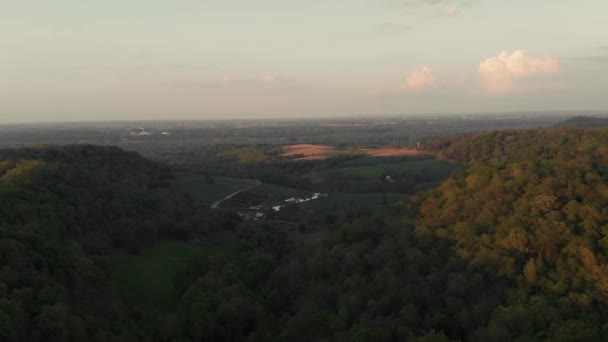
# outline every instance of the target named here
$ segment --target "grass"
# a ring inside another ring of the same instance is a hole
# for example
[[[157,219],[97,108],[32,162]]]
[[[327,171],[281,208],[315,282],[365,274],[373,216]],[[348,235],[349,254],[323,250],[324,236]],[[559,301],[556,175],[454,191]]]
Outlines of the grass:
[[[271,200],[266,204],[270,205],[285,204],[283,200],[293,197],[298,197],[306,195],[310,195],[315,191],[307,190],[301,190],[278,185],[264,183],[256,188],[249,191],[251,193],[266,196]]]
[[[310,192],[305,191],[278,185],[265,183],[249,192],[259,194],[261,195],[272,196],[273,199],[282,199],[291,197],[296,196]]]
[[[179,172],[175,181],[177,188],[191,196],[196,201],[196,205],[203,206],[207,206],[220,199],[236,191],[256,184],[255,180],[251,179],[245,179],[222,177],[213,177],[213,183],[209,183],[207,176],[186,172]]]
[[[410,175],[423,174],[428,177],[435,179],[441,179],[446,177],[461,167],[459,165],[445,161],[434,159],[426,159],[424,160],[417,160],[383,164],[342,168],[336,169],[339,171],[348,174],[371,178],[378,178],[387,172],[391,173],[406,174]]]
[[[110,267],[113,282],[126,303],[133,304],[145,309],[158,309],[162,311],[167,311],[173,309],[178,299],[173,288],[173,278],[179,268],[185,265],[189,261],[200,256],[223,255],[228,254],[229,250],[222,244],[184,242],[174,241],[162,241],[145,250],[139,255],[126,255],[122,254],[110,256],[106,259]]]
[[[396,193],[375,193],[363,194],[341,193],[333,193],[326,197],[315,200],[305,204],[316,212],[326,212],[338,208],[345,207],[345,206],[351,209],[359,207],[369,207],[379,205],[384,205],[393,203],[407,199],[407,195]]]
[[[229,152],[228,154],[237,158],[239,162],[244,164],[261,162],[268,159],[268,156],[261,150],[254,147],[249,146],[245,147],[236,148]]]

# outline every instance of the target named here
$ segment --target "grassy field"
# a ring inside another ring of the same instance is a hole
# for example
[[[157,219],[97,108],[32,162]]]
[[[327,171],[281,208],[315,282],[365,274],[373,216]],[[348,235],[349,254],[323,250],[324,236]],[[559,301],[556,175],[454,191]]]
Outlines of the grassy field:
[[[147,309],[157,309],[164,311],[173,309],[177,299],[173,289],[172,281],[176,271],[190,260],[197,257],[215,255],[226,255],[230,250],[222,243],[214,244],[204,242],[198,243],[171,241],[162,241],[151,247],[146,249],[139,255],[115,255],[107,258],[114,284],[126,302]]]
[[[254,189],[248,192],[271,197],[270,198],[270,202],[274,203],[279,202],[283,203],[284,200],[291,197],[295,197],[305,195],[310,195],[314,191],[305,191],[277,185],[265,183]]]
[[[424,160],[417,160],[383,164],[364,166],[340,168],[336,170],[348,174],[355,175],[364,177],[375,178],[381,177],[386,172],[392,172],[400,174],[406,174],[410,175],[423,174],[435,179],[441,179],[446,177],[461,167],[457,164],[435,159],[426,159]]]
[[[407,195],[396,193],[377,193],[363,194],[341,193],[331,193],[329,196],[304,204],[316,212],[328,212],[335,208],[339,208],[345,206],[351,209],[358,207],[368,207],[378,205],[384,205],[393,203],[407,199]]]
[[[213,183],[209,183],[207,178],[203,175],[185,172],[179,172],[174,182],[177,187],[191,196],[195,199],[197,205],[209,205],[218,200],[236,191],[256,184],[255,180],[251,179],[243,179],[223,177],[213,177]]]

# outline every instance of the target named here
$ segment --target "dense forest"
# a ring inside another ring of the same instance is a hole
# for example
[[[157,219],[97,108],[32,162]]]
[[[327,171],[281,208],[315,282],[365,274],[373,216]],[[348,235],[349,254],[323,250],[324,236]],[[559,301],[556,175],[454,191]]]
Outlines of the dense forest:
[[[306,213],[318,220],[323,233],[317,239],[299,239],[272,220],[243,221],[229,211],[197,207],[172,185],[173,171],[134,154],[114,148],[83,145],[0,150],[0,341],[496,341],[594,341],[608,339],[608,237],[608,130],[563,128],[491,132],[441,139],[426,145],[431,154],[467,165],[433,189],[371,208],[337,205],[334,212]],[[193,258],[178,269],[171,283],[177,298],[174,306],[165,310],[144,308],[122,299],[110,278],[105,256],[118,252],[137,254],[159,240],[211,240],[216,233],[231,232],[230,252]],[[348,159],[311,162],[282,161],[270,163],[263,158],[246,161],[238,172],[262,178],[281,171],[283,184],[302,179],[298,173],[331,171],[330,163],[356,165],[357,161]],[[221,165],[208,165],[203,172],[229,169],[235,161],[222,159]],[[315,189],[314,183],[303,183],[299,187]]]
[[[501,335],[506,340],[519,336],[572,339],[598,340],[605,338],[607,313],[605,306],[608,292],[606,274],[608,211],[608,134],[607,130],[554,129],[492,133],[445,140],[438,143],[439,153],[443,157],[471,163],[466,171],[450,179],[437,188],[419,197],[420,210],[416,231],[419,236],[450,241],[458,256],[468,261],[470,267],[498,277],[508,284],[502,305],[495,312],[482,334],[494,340]]]
[[[134,253],[159,238],[184,238],[201,233],[198,229],[213,229],[212,221],[223,229],[233,224],[230,217],[220,218],[197,214],[182,195],[168,188],[168,171],[134,153],[125,152],[117,148],[76,145],[63,147],[42,147],[0,151],[0,271],[0,341],[107,341],[116,338],[121,341],[136,330],[123,303],[116,297],[106,272],[95,257],[120,249]]]

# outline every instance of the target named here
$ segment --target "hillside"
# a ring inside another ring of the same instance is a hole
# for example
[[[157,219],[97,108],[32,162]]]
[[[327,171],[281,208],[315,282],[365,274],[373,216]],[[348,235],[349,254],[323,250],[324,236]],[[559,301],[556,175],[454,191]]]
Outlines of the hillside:
[[[2,295],[0,302],[0,341],[87,341],[128,340],[136,337],[128,309],[116,295],[104,266],[97,257],[120,251],[135,253],[161,238],[184,238],[199,233],[196,228],[210,219],[198,215],[181,194],[168,188],[170,172],[136,154],[123,151],[117,148],[76,145],[61,147],[41,147],[0,150],[0,291]]]
[[[470,267],[508,284],[502,306],[495,311],[485,328],[473,334],[480,340],[509,340],[524,336],[535,339],[600,340],[604,332],[602,325],[608,316],[605,305],[608,300],[608,231],[608,130],[559,129],[487,133],[441,142],[438,155],[470,163],[468,169],[419,197],[420,212],[417,221],[416,235],[438,241],[449,241],[457,255],[467,261]]]
[[[430,145],[438,156],[468,164],[467,168],[446,180],[439,187],[419,195],[410,203],[379,206],[337,218],[330,214],[326,217],[333,222],[333,233],[321,243],[293,246],[269,225],[253,239],[242,256],[217,263],[208,260],[193,264],[179,278],[192,285],[184,294],[181,310],[183,320],[196,325],[200,305],[205,307],[205,317],[213,317],[207,326],[210,340],[231,340],[254,336],[273,336],[272,340],[308,341],[322,338],[339,341],[460,340],[469,341],[558,340],[596,341],[607,338],[603,322],[607,320],[605,266],[608,255],[604,246],[608,199],[607,179],[608,131],[572,129],[539,129],[527,131],[502,131],[440,140]],[[228,305],[221,293],[230,293],[232,303],[242,310],[229,317],[249,323],[241,331],[228,333],[224,305]],[[192,329],[186,334],[193,339],[200,338],[200,330]],[[242,236],[254,236],[253,230],[243,230]]]
[[[596,127],[608,127],[608,118],[602,118],[583,116],[578,116],[563,121],[557,124],[556,127],[585,127],[589,128]]]

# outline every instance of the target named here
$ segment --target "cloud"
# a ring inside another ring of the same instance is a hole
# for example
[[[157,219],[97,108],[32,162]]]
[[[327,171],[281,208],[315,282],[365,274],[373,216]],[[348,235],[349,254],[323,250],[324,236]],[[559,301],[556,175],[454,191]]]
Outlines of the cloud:
[[[422,93],[438,87],[442,82],[438,80],[432,68],[428,66],[423,66],[423,67],[415,71],[406,77],[405,82],[401,88],[402,91],[408,93]]]
[[[538,58],[529,56],[525,50],[519,49],[510,54],[503,52],[497,56],[489,58],[481,62],[478,69],[482,88],[488,92],[497,94],[510,92],[515,90],[519,83],[528,78],[538,75],[549,74],[553,74],[559,71],[560,65],[558,60],[550,57],[542,57]]]

